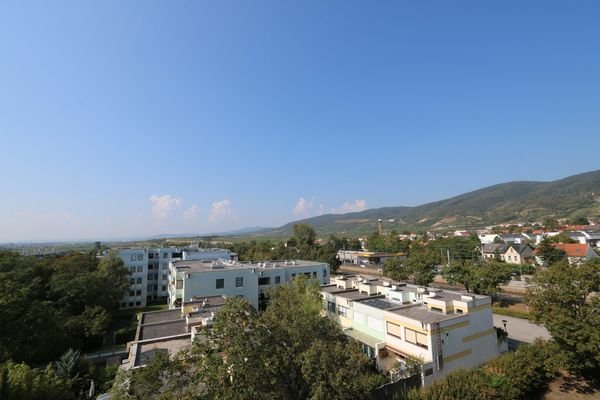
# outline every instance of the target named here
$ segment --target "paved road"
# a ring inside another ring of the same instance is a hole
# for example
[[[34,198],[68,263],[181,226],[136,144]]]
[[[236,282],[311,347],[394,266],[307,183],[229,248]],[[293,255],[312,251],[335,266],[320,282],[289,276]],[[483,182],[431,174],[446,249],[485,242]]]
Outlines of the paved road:
[[[502,320],[506,320],[506,328],[508,332],[509,338],[521,342],[531,343],[535,338],[540,337],[544,339],[550,339],[551,337],[545,327],[532,323],[525,319],[518,318],[501,315],[493,314],[494,326],[502,328],[504,327]]]

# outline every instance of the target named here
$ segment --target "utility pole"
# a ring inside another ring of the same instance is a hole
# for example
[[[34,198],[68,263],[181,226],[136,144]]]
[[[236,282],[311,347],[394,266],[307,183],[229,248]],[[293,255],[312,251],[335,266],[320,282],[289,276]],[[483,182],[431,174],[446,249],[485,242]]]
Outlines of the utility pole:
[[[447,260],[448,264],[447,264],[449,267],[450,263],[450,252],[448,248],[447,250],[447,258],[448,262]]]

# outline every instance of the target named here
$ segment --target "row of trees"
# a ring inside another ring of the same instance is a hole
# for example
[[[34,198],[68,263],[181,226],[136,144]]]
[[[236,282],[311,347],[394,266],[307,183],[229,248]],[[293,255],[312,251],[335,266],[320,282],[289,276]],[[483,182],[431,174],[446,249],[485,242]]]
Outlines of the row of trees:
[[[212,328],[204,330],[202,338],[196,341],[191,351],[170,360],[167,356],[156,357],[147,368],[119,373],[113,394],[116,399],[259,399],[368,399],[375,388],[384,383],[386,379],[375,371],[371,362],[360,350],[356,343],[349,341],[335,322],[321,316],[322,303],[317,283],[300,278],[291,285],[280,286],[270,292],[271,303],[265,312],[258,314],[245,299],[230,298],[218,315]]]
[[[117,311],[120,300],[129,284],[128,273],[120,258],[115,255],[108,256],[99,261],[92,253],[72,253],[60,256],[32,257],[10,252],[0,252],[0,346],[0,399],[75,399],[83,397],[93,379],[96,383],[106,381],[111,373],[84,362],[79,352],[99,346]]]
[[[69,348],[86,349],[97,345],[106,331],[125,291],[129,285],[128,272],[119,257],[114,254],[103,258],[100,262],[92,253],[72,253],[62,256],[37,257],[25,256],[10,252],[0,252],[0,346],[0,362],[10,359],[17,362],[38,363],[46,363],[56,359]]]
[[[301,259],[328,263],[334,271],[340,264],[337,255],[338,250],[360,250],[360,242],[356,239],[351,239],[341,238],[331,235],[323,243],[319,244],[316,241],[316,232],[312,226],[305,224],[295,224],[293,230],[293,236],[287,240],[278,242],[268,241],[258,242],[254,240],[253,241],[233,243],[217,243],[218,246],[227,248],[238,254],[240,261],[284,260],[287,259]]]

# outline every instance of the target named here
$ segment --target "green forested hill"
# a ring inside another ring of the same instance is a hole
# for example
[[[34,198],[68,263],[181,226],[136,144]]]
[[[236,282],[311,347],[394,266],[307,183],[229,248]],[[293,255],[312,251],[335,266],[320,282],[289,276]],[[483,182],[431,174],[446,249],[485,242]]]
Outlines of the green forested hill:
[[[577,216],[600,217],[600,170],[581,174],[550,182],[512,182],[494,185],[447,199],[414,207],[387,207],[346,214],[328,214],[290,223],[260,234],[268,236],[290,236],[294,224],[300,222],[311,224],[321,234],[333,233],[350,235],[368,233],[375,231],[378,218],[384,219],[385,230],[396,229],[400,231],[407,229],[414,230],[474,228],[498,223],[536,221],[548,216],[559,218],[572,218]]]

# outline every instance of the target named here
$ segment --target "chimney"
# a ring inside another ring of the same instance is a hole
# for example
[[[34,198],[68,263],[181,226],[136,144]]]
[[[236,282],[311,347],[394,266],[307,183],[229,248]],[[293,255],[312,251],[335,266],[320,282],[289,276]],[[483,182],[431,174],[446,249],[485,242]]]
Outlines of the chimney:
[[[378,234],[381,235],[383,234],[382,223],[382,219],[378,219]]]

